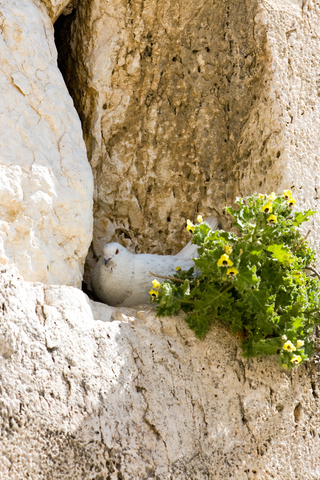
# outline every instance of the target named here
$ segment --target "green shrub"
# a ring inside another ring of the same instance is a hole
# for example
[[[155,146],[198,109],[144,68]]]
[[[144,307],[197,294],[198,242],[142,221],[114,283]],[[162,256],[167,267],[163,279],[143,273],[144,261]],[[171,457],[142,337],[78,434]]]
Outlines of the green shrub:
[[[187,313],[186,322],[201,340],[207,332],[214,319],[218,318],[230,326],[232,333],[241,333],[243,357],[278,354],[280,367],[290,369],[313,355],[313,346],[312,335],[314,325],[320,322],[319,291],[318,279],[306,274],[306,268],[315,262],[315,254],[299,232],[298,227],[316,212],[310,210],[303,212],[292,212],[295,202],[290,191],[285,191],[282,196],[254,194],[245,201],[237,197],[238,210],[228,207],[225,211],[233,217],[233,226],[237,228],[238,234],[220,230],[213,232],[199,215],[200,224],[195,226],[189,220],[187,228],[193,235],[192,242],[198,246],[199,258],[193,259],[196,267],[186,271],[179,270],[174,276],[176,280],[165,280],[161,285],[155,280],[152,300],[157,303],[157,312],[159,316],[172,315],[180,309]]]

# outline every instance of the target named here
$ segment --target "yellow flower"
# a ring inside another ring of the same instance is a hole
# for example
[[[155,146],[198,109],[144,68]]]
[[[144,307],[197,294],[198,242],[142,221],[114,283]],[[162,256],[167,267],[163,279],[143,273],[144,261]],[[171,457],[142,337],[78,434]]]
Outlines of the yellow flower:
[[[287,203],[289,207],[289,208],[293,208],[296,202],[296,200],[291,197],[287,200]]]
[[[187,221],[187,225],[186,230],[190,233],[192,233],[195,227],[189,219]]]
[[[226,254],[229,255],[232,253],[232,249],[230,245],[223,245],[223,248]]]
[[[261,200],[263,200],[265,197],[265,195],[263,194],[258,193],[260,194],[258,195]]]
[[[304,346],[304,341],[302,340],[298,340],[297,343],[297,347],[301,347]]]
[[[285,369],[289,368],[288,367],[287,364],[282,364],[282,368]]]
[[[261,209],[261,211],[267,214],[270,213],[272,213],[272,204],[269,202],[267,202]]]
[[[151,289],[148,293],[154,298],[157,298],[158,297],[158,293],[160,293],[156,290]]]
[[[287,199],[291,198],[292,194],[291,195],[291,190],[285,190],[287,191],[283,191],[283,194],[286,200],[289,200]]]
[[[157,280],[156,279],[152,281],[153,287],[157,289],[159,289],[161,287],[161,283]]]
[[[271,202],[275,200],[276,196],[275,192],[273,192],[269,195],[268,200],[270,202]]]
[[[268,222],[273,223],[277,223],[277,217],[275,215],[271,214],[267,219]]]
[[[228,268],[227,271],[227,275],[231,277],[232,278],[239,273],[237,269],[234,267],[230,268]]]
[[[296,355],[291,358],[291,362],[297,364],[301,363],[302,359],[301,356],[297,355]]]
[[[230,268],[233,264],[234,263],[230,260],[228,255],[224,254],[220,257],[220,258],[217,263],[218,266],[222,266],[226,267],[230,266]]]
[[[203,217],[200,215],[197,216],[197,221],[200,223],[204,222],[203,221]]]
[[[291,341],[288,340],[283,346],[283,349],[287,351],[291,352],[295,350],[296,350],[296,348]]]
[[[181,269],[180,265],[179,267],[178,265],[175,269],[176,271],[180,271]]]

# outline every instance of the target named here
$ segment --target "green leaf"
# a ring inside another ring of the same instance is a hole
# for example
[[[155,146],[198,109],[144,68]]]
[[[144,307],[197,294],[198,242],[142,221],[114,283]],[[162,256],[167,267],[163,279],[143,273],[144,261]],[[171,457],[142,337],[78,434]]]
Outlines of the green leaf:
[[[316,213],[318,212],[314,211],[313,211],[309,209],[308,210],[303,212],[299,212],[295,213],[295,219],[292,223],[292,225],[296,226],[300,226],[303,222],[308,221],[310,216],[315,214]]]
[[[256,274],[256,267],[254,266],[250,268],[246,267],[244,267],[239,269],[239,273],[236,276],[234,282],[234,286],[238,289],[240,293],[242,293],[247,289],[254,287],[258,285],[260,280],[259,279]]]
[[[272,355],[276,354],[281,347],[282,343],[280,338],[277,337],[275,338],[262,339],[256,342],[254,339],[243,342],[243,356],[248,357],[259,355],[265,356],[268,355]]]
[[[294,330],[298,330],[300,328],[304,325],[304,318],[300,316],[301,317],[297,317],[293,319],[292,323],[292,327]]]
[[[218,316],[218,310],[220,306],[228,305],[231,301],[231,295],[229,291],[231,287],[230,286],[221,291],[222,290],[218,288],[212,284],[211,285],[207,285],[206,292],[205,296],[201,299],[197,299],[194,304],[195,310],[202,311],[200,310],[206,309],[210,307],[213,316]]]
[[[264,289],[262,290],[258,290],[250,289],[246,291],[244,295],[246,300],[250,305],[251,303],[251,308],[255,308],[258,312],[266,310],[270,294],[268,290]]]
[[[250,254],[253,255],[257,255],[257,256],[261,254],[263,250],[263,246],[259,246],[257,247],[256,247],[251,250],[250,249]]]
[[[208,316],[206,313],[202,313],[197,311],[193,312],[187,316],[186,321],[191,329],[195,332],[196,336],[201,340],[204,336],[209,330],[212,321]]]
[[[272,253],[274,258],[278,261],[286,266],[290,265],[294,260],[294,258],[291,252],[281,244],[280,245],[274,244],[276,245],[271,245],[266,248],[266,250]]]

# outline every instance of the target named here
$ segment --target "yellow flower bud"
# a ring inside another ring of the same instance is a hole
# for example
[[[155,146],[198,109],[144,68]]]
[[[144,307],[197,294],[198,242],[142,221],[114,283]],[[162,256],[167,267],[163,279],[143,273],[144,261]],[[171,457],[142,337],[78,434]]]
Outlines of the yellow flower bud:
[[[218,266],[229,267],[231,267],[233,264],[234,263],[230,260],[228,255],[225,254],[221,256],[217,263]]]
[[[291,362],[297,364],[301,363],[302,359],[301,356],[298,355],[297,357],[297,355],[291,358]]]
[[[269,195],[268,200],[270,202],[271,202],[275,200],[276,196],[275,192],[273,192]]]
[[[156,290],[151,289],[148,293],[154,298],[154,299],[158,297],[158,293],[160,293]]]
[[[290,340],[289,340],[283,345],[283,349],[287,351],[291,352],[295,350],[296,350],[296,348]]]
[[[286,200],[287,199],[288,199],[292,196],[291,191],[292,190],[285,190],[284,192],[283,190],[283,194]]]
[[[154,288],[160,289],[159,288],[161,287],[161,283],[157,280],[155,278],[152,282]]]
[[[268,213],[272,213],[272,204],[269,202],[267,202],[261,209],[262,212],[268,214]]]
[[[189,219],[187,221],[187,225],[186,230],[190,233],[192,233],[195,227]]]
[[[227,271],[227,275],[231,277],[232,278],[239,273],[237,269],[234,267],[230,267],[232,268],[228,268]]]
[[[226,254],[229,255],[232,253],[232,249],[230,245],[223,245],[223,248]]]
[[[296,202],[296,200],[291,197],[287,200],[287,203],[289,207],[289,208],[293,208]]]
[[[277,219],[276,215],[271,214],[267,219],[268,222],[276,224],[274,223],[277,223]]]

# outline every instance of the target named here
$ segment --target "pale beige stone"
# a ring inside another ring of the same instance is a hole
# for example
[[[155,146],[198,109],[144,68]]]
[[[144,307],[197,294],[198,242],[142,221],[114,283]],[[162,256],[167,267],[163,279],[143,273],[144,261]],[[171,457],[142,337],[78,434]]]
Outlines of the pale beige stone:
[[[147,478],[179,480],[227,480],[318,480],[320,473],[319,447],[320,443],[319,389],[317,375],[309,363],[290,373],[280,371],[276,358],[246,360],[242,358],[238,340],[217,322],[203,342],[196,339],[182,317],[157,318],[152,307],[147,305],[136,309],[117,309],[92,302],[80,291],[72,287],[52,286],[25,282],[12,271],[2,267],[0,273],[0,362],[1,384],[0,411],[0,476],[2,480],[87,479],[142,480]]]
[[[0,264],[14,263],[26,280],[55,284],[81,285],[83,266],[92,233],[92,194],[93,188],[91,168],[87,160],[80,122],[57,65],[57,55],[54,43],[52,23],[44,9],[38,9],[30,0],[12,0],[0,3],[0,71],[0,123]]]
[[[58,18],[60,14],[66,11],[66,13],[71,12],[76,5],[78,0],[32,0],[40,9],[44,7],[49,16],[53,22]]]
[[[239,341],[222,325],[215,323],[203,343],[196,339],[181,316],[159,319],[149,304],[135,309],[117,309],[90,301],[78,288],[25,282],[7,263],[15,263],[26,278],[47,282],[80,284],[82,261],[91,237],[91,174],[86,161],[79,122],[56,66],[51,23],[63,10],[66,16],[65,44],[61,51],[61,63],[81,116],[96,181],[95,230],[94,245],[97,252],[105,241],[118,239],[133,249],[163,253],[179,250],[188,238],[181,225],[187,217],[214,213],[238,193],[247,194],[254,190],[292,188],[301,205],[316,206],[319,185],[317,152],[319,100],[317,91],[319,48],[317,3],[309,1],[221,2],[162,1],[82,0],[77,10],[65,0],[35,2],[13,0],[0,2],[1,103],[0,242],[0,277],[0,478],[6,480],[88,479],[129,480],[143,479],[174,480],[318,480],[320,476],[319,443],[319,391],[317,370],[311,362],[290,373],[279,370],[276,358],[242,359]],[[43,267],[48,258],[53,259],[47,275]],[[66,56],[68,43],[72,46],[70,57]]]
[[[320,43],[318,32],[320,13],[317,2],[286,0],[209,2],[205,0],[184,2],[148,0],[144,2],[80,0],[78,7],[61,25],[65,42],[60,42],[61,57],[60,64],[83,122],[85,139],[95,178],[94,251],[99,255],[105,241],[120,241],[134,252],[175,253],[189,240],[183,226],[187,218],[194,220],[198,214],[207,215],[222,213],[223,206],[232,203],[237,195],[292,189],[300,208],[318,208],[320,99],[319,95]],[[318,215],[312,223],[313,232],[312,241],[319,252]]]

